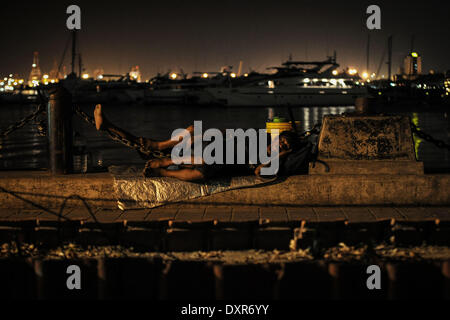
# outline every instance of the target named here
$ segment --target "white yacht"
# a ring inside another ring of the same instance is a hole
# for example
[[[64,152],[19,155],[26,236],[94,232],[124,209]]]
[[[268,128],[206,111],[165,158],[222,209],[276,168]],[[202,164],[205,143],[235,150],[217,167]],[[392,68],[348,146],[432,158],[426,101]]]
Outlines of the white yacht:
[[[280,67],[269,68],[277,71],[272,74],[268,74],[263,77],[259,76],[255,79],[249,79],[233,83],[228,87],[218,87],[204,89],[213,96],[216,103],[228,106],[290,106],[352,105],[357,97],[368,95],[367,89],[356,74],[350,75],[344,72],[340,74],[337,70],[339,66],[334,58],[330,57],[325,61],[315,62],[287,61]]]

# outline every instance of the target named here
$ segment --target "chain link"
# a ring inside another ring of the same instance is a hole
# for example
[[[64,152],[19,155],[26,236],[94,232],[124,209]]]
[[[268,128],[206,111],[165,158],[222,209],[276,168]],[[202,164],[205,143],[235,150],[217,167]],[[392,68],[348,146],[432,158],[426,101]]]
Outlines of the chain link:
[[[421,130],[412,122],[411,121],[411,125],[412,131],[414,134],[428,142],[432,143],[438,147],[444,149],[450,150],[450,145],[441,140],[433,138],[432,136],[426,133]]]
[[[12,125],[2,132],[0,132],[0,137],[5,137],[12,133],[13,132],[23,127],[30,122],[36,120],[39,115],[45,110],[43,104],[39,104],[34,112],[30,115],[24,118],[16,123]]]
[[[156,150],[149,150],[142,145],[135,142],[127,139],[109,130],[106,130],[110,137],[114,140],[123,144],[140,152],[145,155],[150,156],[154,158],[164,158],[168,156],[168,155],[160,151]],[[95,126],[95,119],[87,114],[78,107],[80,106],[75,106],[74,109],[75,113],[88,123]]]
[[[112,139],[138,151],[145,155],[154,157],[155,158],[162,158],[167,157],[167,154],[157,150],[149,150],[142,145],[127,139],[111,131],[107,130],[108,134]],[[30,122],[36,120],[41,113],[44,113],[45,109],[42,104],[39,104],[33,113],[12,125],[2,132],[0,132],[0,138],[5,137],[17,130],[23,127]],[[435,138],[419,129],[412,121],[411,123],[411,127],[414,134],[428,142],[432,143],[440,148],[450,150],[450,145],[441,140]],[[77,106],[75,106],[74,111],[79,116],[88,123],[95,126],[95,122],[94,118],[88,115]],[[317,132],[320,125],[316,125],[313,129],[304,134],[307,135]],[[41,120],[38,124],[43,127],[44,127],[43,122]],[[45,132],[45,127],[41,129]]]

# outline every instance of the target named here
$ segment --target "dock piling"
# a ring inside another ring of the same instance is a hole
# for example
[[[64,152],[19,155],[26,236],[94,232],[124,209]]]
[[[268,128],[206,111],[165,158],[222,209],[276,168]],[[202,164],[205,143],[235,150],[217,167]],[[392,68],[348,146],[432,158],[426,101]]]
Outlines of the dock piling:
[[[54,175],[58,175],[71,173],[73,160],[72,151],[73,140],[72,123],[72,101],[70,93],[66,89],[61,86],[56,86],[49,90],[50,96],[47,109],[48,119],[48,133],[49,155],[49,166],[50,172]]]

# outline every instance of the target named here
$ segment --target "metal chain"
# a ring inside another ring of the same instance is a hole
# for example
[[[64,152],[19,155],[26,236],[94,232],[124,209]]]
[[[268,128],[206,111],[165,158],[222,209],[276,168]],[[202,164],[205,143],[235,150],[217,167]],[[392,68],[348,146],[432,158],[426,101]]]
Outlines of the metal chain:
[[[414,134],[428,142],[430,142],[434,144],[438,147],[444,149],[450,150],[450,145],[441,140],[433,138],[432,136],[424,132],[418,128],[417,127],[412,121],[411,124],[412,131]]]
[[[35,112],[19,121],[2,132],[0,132],[0,137],[5,137],[12,133],[13,132],[23,127],[30,122],[35,120],[45,109],[43,106],[43,104],[39,104],[37,107]]]
[[[320,123],[316,123],[311,130],[307,131],[306,131],[300,135],[305,137],[309,136],[313,134],[320,134],[321,126],[323,125]]]
[[[47,124],[47,120],[45,119],[41,119],[40,121],[36,120],[35,123],[37,127],[39,136],[44,137],[47,135],[48,128]],[[43,112],[42,115],[45,116],[46,114],[46,112]]]
[[[156,150],[149,150],[142,145],[135,142],[129,140],[113,132],[106,130],[110,137],[114,140],[121,143],[142,153],[148,156],[151,156],[155,158],[164,158],[168,156],[168,155],[160,151]],[[95,126],[95,119],[87,114],[78,107],[80,106],[75,106],[74,109],[75,113],[88,123]]]

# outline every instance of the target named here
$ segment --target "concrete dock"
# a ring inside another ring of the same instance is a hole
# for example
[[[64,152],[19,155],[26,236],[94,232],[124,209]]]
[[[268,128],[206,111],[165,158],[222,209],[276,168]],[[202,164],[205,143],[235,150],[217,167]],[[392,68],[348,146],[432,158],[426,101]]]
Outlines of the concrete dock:
[[[395,243],[432,243],[449,244],[450,202],[450,175],[401,175],[396,176],[350,175],[322,175],[294,176],[274,185],[230,191],[186,202],[167,205],[159,208],[122,211],[118,209],[113,186],[113,177],[107,173],[99,174],[52,176],[44,172],[8,172],[0,176],[0,237],[5,240],[16,238],[53,247],[67,241],[89,245],[124,244],[160,251],[231,250],[255,249],[289,249],[311,245],[312,241],[319,239],[324,246],[335,245],[340,242],[391,241],[396,238]],[[312,230],[309,240],[305,240],[305,230]]]
[[[450,205],[450,174],[435,174],[431,175],[417,174],[389,174],[342,174],[340,175],[315,175],[293,176],[268,186],[234,190],[189,201],[183,205],[224,205],[279,206],[435,206],[445,206]],[[3,172],[0,176],[0,208],[22,208],[35,209],[37,205],[48,208],[59,208],[64,202],[67,207],[84,207],[82,199],[93,208],[101,208],[116,209],[117,205],[113,184],[113,177],[108,173],[77,175],[65,175],[53,176],[46,172]]]

